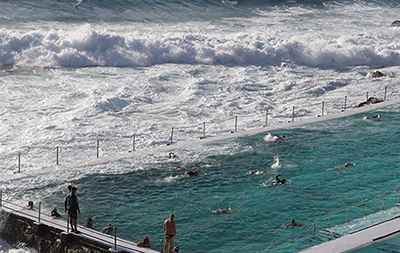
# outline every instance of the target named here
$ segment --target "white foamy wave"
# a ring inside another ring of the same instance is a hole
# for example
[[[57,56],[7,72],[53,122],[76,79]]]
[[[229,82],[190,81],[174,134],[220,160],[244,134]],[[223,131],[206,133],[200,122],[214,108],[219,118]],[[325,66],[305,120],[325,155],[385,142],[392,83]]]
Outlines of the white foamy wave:
[[[274,156],[274,162],[272,166],[271,164],[271,168],[273,169],[276,169],[281,167],[279,159],[279,156],[277,155]]]
[[[372,34],[361,43],[357,41],[356,35],[342,35],[334,39],[315,38],[308,34],[292,36],[265,35],[258,32],[242,32],[234,30],[226,32],[205,34],[200,31],[182,31],[165,33],[163,29],[155,30],[148,27],[140,27],[130,28],[125,26],[112,30],[84,25],[80,27],[69,27],[65,29],[47,29],[39,27],[31,31],[12,31],[3,28],[0,33],[0,64],[30,65],[48,67],[123,66],[146,66],[169,63],[204,64],[228,64],[279,65],[286,63],[309,66],[355,66],[359,65],[382,66],[398,65],[400,61],[400,55],[396,46],[400,42],[397,36],[388,41],[383,41]],[[389,44],[383,51],[379,43]],[[175,27],[165,27],[165,29],[178,29]],[[394,35],[388,30],[387,36]]]

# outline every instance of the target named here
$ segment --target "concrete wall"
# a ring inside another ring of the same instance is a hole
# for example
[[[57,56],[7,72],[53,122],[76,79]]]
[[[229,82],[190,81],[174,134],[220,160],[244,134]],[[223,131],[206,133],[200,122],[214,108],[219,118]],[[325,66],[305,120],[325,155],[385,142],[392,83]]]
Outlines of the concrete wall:
[[[2,209],[1,214],[2,223],[4,223],[3,229],[0,233],[0,237],[13,246],[18,247],[24,246],[35,249],[40,253],[64,253],[109,252],[109,246],[100,243],[71,233],[67,234],[62,231],[33,221],[27,218],[18,216],[18,215],[8,213],[3,210]]]

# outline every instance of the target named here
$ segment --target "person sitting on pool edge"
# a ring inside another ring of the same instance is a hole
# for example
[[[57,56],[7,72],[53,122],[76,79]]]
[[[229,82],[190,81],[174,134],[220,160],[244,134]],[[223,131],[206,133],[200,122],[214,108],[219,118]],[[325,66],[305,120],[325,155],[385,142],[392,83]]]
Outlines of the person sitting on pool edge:
[[[289,223],[283,226],[283,228],[287,228],[288,226],[299,227],[300,225],[296,223],[294,219],[292,219],[291,223]]]
[[[143,242],[138,243],[137,246],[142,247],[150,247],[150,239],[147,237],[145,237],[143,241]]]

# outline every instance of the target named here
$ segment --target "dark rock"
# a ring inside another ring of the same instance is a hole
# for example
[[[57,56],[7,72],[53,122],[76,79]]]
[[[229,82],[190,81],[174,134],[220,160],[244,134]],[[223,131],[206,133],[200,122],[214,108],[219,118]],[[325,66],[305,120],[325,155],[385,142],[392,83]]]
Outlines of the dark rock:
[[[369,97],[366,102],[361,103],[356,107],[361,107],[365,105],[373,104],[383,102],[383,100],[378,99],[374,97]]]
[[[395,21],[391,23],[391,26],[400,26],[400,20],[395,20]]]
[[[379,71],[375,71],[374,73],[373,71],[371,77],[374,78],[376,78],[384,76],[384,74]]]

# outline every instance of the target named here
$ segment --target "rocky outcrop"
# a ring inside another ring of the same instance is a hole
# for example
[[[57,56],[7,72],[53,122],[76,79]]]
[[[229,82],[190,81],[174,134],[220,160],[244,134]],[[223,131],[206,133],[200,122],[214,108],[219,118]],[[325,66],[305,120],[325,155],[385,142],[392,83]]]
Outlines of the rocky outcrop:
[[[391,25],[392,26],[400,26],[400,20],[396,20],[392,22]]]
[[[67,244],[63,244],[61,238],[61,231],[57,229],[46,226],[41,226],[39,231],[35,231],[35,225],[32,220],[12,214],[6,214],[3,210],[1,215],[3,219],[4,225],[3,229],[0,233],[1,238],[16,248],[26,247],[35,249],[40,253],[70,253],[109,252],[109,248],[107,246],[100,244],[96,245],[96,242],[91,241],[81,237],[75,236],[76,238]]]
[[[369,97],[366,102],[361,103],[356,107],[361,107],[365,105],[373,104],[383,102],[383,100],[378,99],[374,97]]]
[[[384,74],[379,71],[375,71],[371,73],[371,78],[376,78],[384,76]]]

